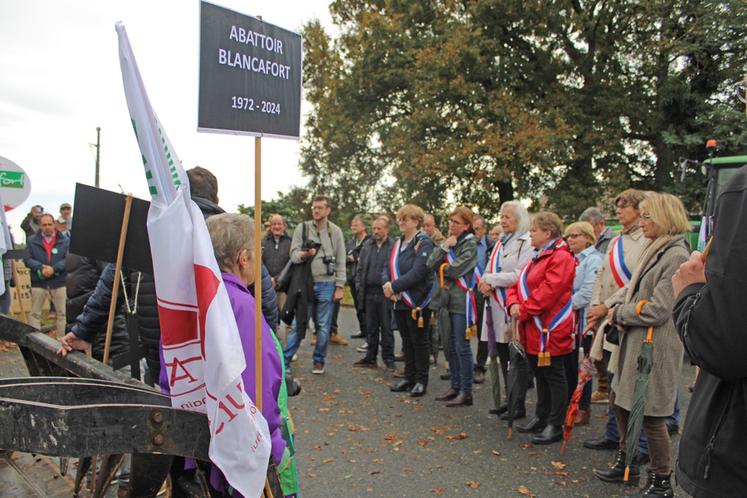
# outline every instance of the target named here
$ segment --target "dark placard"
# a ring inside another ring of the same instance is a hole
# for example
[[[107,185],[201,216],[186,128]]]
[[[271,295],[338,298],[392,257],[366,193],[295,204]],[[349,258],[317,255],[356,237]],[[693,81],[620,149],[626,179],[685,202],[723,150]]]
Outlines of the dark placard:
[[[300,35],[245,15],[201,1],[198,131],[266,136],[298,139],[300,135],[302,68],[302,40]]]
[[[81,256],[94,258],[102,261],[115,263],[125,206],[125,195],[77,183],[74,202],[73,225],[71,232],[70,252]],[[137,198],[133,198],[123,259],[123,268],[153,274],[151,255],[146,223],[150,203]]]

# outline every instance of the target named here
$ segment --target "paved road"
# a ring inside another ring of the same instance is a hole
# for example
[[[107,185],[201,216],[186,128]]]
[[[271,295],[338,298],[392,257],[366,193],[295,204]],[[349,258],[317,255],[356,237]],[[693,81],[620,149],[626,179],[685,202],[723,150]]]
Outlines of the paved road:
[[[583,496],[635,496],[637,491],[603,483],[592,476],[591,468],[604,466],[614,458],[613,453],[587,450],[581,447],[582,440],[600,435],[606,419],[605,406],[594,405],[591,425],[575,428],[567,453],[561,458],[558,445],[532,447],[527,436],[515,433],[513,440],[507,440],[505,423],[488,414],[490,396],[486,384],[475,386],[475,406],[448,409],[432,398],[448,388],[448,382],[437,379],[440,369],[432,368],[428,395],[418,400],[390,392],[387,386],[396,379],[382,370],[354,369],[351,364],[362,356],[354,350],[361,340],[352,340],[348,347],[330,345],[326,375],[311,375],[311,346],[305,341],[293,370],[303,384],[303,394],[290,400],[297,431],[296,442],[299,458],[301,487],[306,497],[380,496],[384,497],[449,496],[500,497],[521,496],[560,497]],[[340,328],[345,338],[358,329],[354,315],[349,309],[340,313]],[[685,387],[693,381],[694,369],[687,365],[683,374],[681,393],[684,408],[690,397]],[[530,390],[528,410],[533,414],[535,394]],[[673,453],[678,443],[674,437]]]
[[[448,409],[432,398],[448,388],[448,382],[437,379],[440,369],[432,368],[428,395],[418,400],[390,392],[387,386],[396,379],[382,370],[354,369],[351,364],[362,356],[354,350],[361,340],[351,340],[350,347],[330,346],[326,375],[311,376],[311,350],[307,341],[302,346],[294,372],[304,385],[301,395],[291,399],[291,408],[297,430],[296,440],[303,497],[431,497],[436,496],[513,497],[529,496],[550,497],[593,496],[635,496],[635,490],[602,483],[592,476],[591,468],[605,466],[614,456],[612,452],[598,452],[582,449],[581,441],[600,435],[606,419],[604,405],[594,405],[591,425],[575,428],[566,456],[559,456],[559,445],[532,447],[527,436],[516,433],[512,440],[507,440],[505,426],[488,413],[490,396],[486,385],[475,386],[475,406]],[[14,349],[0,353],[0,377],[26,374],[20,354]],[[340,312],[340,328],[345,338],[357,329],[354,314],[348,308]],[[694,369],[686,365],[682,378],[681,399],[685,411],[690,397],[685,387],[693,381]],[[529,391],[528,410],[533,414],[535,394]],[[672,448],[676,452],[676,436]]]

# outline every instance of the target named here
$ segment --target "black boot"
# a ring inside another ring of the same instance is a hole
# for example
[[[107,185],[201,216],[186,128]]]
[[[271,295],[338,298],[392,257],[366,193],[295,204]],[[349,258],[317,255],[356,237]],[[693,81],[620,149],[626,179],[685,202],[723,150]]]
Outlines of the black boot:
[[[616,459],[612,467],[608,469],[602,470],[593,469],[593,474],[599,479],[606,482],[612,482],[617,483],[624,482],[626,452],[619,450],[618,451]],[[635,464],[631,464],[630,469],[629,478],[626,484],[633,486],[637,486],[639,481],[639,468]]]
[[[670,480],[671,475],[663,476],[658,475],[653,472],[649,472],[647,483],[642,492],[641,496],[649,498],[673,498],[674,494]]]

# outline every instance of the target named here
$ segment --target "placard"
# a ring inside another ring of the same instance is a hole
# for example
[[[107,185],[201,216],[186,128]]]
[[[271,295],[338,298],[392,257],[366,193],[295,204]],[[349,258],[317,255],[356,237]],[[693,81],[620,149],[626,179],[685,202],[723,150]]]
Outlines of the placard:
[[[205,2],[201,2],[200,29],[200,51],[198,131],[298,139],[300,135],[302,70],[302,40],[300,35],[251,17]]]
[[[70,252],[82,256],[115,263],[124,213],[125,195],[78,183],[76,183],[73,218],[75,222],[71,231]],[[150,203],[141,199],[133,198],[122,264],[124,268],[140,271],[149,274],[153,273],[150,247],[147,229],[147,215]]]

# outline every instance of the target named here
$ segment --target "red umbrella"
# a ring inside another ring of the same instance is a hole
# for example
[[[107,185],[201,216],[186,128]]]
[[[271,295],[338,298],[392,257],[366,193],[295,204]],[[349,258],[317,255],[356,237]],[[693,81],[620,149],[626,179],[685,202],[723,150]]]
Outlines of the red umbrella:
[[[564,453],[573,428],[576,415],[579,409],[579,405],[585,384],[592,379],[593,369],[590,359],[587,354],[584,358],[579,368],[577,385],[571,398],[564,422],[564,428],[563,441],[560,452]]]

